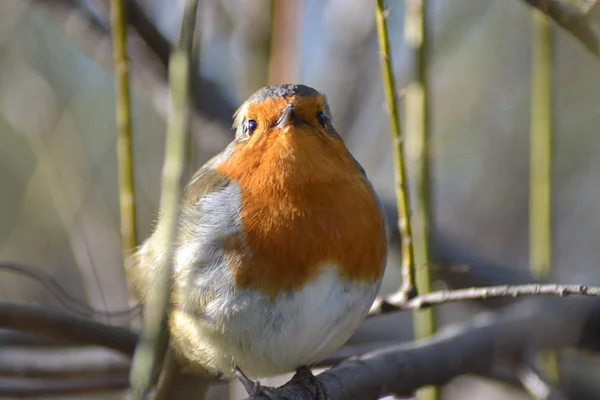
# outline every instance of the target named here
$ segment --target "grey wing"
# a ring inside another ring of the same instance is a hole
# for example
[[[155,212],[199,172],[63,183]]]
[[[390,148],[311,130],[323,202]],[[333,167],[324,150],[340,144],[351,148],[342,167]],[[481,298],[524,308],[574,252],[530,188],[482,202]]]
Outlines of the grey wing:
[[[145,303],[157,276],[159,266],[163,264],[165,254],[164,250],[165,230],[162,217],[159,212],[158,222],[153,232],[127,261],[125,268],[130,287],[135,298]],[[196,172],[184,189],[182,200],[182,211],[180,219],[180,234],[175,247],[176,252],[186,240],[186,233],[196,224],[201,224],[201,211],[198,203],[209,193],[218,191],[226,187],[230,182],[228,178],[218,173],[215,168],[230,148],[214,156]]]
[[[384,224],[384,228],[387,241],[389,242],[390,236],[390,231],[388,222],[383,204],[372,184],[368,178],[364,169],[361,164],[357,161],[351,153],[350,154],[352,158],[358,167],[361,175],[371,190],[374,196],[378,206],[383,224]]]

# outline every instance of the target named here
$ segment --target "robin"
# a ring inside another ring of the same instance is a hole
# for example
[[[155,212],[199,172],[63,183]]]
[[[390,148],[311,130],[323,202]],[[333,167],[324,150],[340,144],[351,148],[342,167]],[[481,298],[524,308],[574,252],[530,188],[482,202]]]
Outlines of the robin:
[[[343,345],[362,323],[380,287],[387,256],[387,226],[380,202],[363,169],[347,148],[332,124],[330,110],[324,95],[305,85],[285,84],[264,87],[248,98],[234,114],[235,138],[227,147],[198,170],[184,190],[173,269],[173,295],[169,324],[173,352],[187,370],[240,379],[250,394],[263,393],[265,388],[250,379],[276,375],[296,370],[298,375],[313,377],[309,367]],[[135,296],[143,302],[151,295],[148,289],[161,259],[163,224],[160,218],[155,231],[139,249],[128,271]]]

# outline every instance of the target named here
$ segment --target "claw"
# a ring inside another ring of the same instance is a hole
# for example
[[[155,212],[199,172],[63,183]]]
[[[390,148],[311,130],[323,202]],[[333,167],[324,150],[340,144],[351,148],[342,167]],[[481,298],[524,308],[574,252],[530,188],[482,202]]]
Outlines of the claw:
[[[247,376],[236,366],[234,370],[236,376],[243,386],[250,397],[262,396],[272,400],[277,400],[278,397],[272,388],[261,385],[259,381],[255,381],[251,379]]]
[[[309,367],[305,366],[301,366],[296,370],[296,374],[292,378],[291,382],[296,382],[299,384],[312,391],[315,391],[314,395],[316,400],[329,400],[330,398],[326,388],[324,384],[316,378]]]

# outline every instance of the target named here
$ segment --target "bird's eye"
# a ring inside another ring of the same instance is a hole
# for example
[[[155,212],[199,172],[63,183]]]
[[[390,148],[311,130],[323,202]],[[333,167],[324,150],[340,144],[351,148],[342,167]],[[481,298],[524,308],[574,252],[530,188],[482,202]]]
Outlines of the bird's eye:
[[[248,135],[251,136],[252,136],[253,132],[257,129],[258,125],[258,123],[256,120],[252,119],[251,119],[246,122],[246,130]]]
[[[319,123],[324,127],[327,125],[328,120],[326,115],[321,111],[322,112],[318,112],[316,117]]]

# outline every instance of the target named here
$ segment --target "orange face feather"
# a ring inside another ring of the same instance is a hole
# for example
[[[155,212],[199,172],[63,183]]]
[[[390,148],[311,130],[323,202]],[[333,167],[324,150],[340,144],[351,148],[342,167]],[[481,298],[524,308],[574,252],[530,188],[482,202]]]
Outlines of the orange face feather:
[[[260,103],[248,105],[244,115],[258,121],[258,127],[252,136],[239,142],[229,158],[218,167],[217,171],[238,183],[241,189],[242,201],[241,219],[244,233],[243,244],[239,238],[232,238],[227,252],[237,287],[257,289],[273,297],[282,290],[299,290],[326,265],[338,267],[343,279],[356,281],[373,282],[381,277],[386,253],[386,239],[383,224],[375,197],[341,139],[326,132],[317,121],[316,115],[324,107],[325,99],[321,96],[292,97],[284,98],[269,98]],[[280,128],[273,126],[288,103],[294,103],[294,114],[303,122]]]

